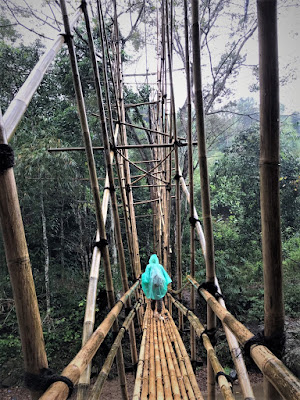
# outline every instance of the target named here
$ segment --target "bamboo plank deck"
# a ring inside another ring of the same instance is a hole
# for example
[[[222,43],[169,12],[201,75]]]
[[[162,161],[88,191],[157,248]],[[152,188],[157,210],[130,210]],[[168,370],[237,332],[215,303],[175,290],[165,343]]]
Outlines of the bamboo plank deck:
[[[139,358],[137,375],[134,389],[133,400],[167,400],[171,399],[180,400],[203,400],[190,360],[182,340],[175,324],[169,312],[164,308],[162,314],[164,317],[164,321],[155,318],[149,302],[145,313],[143,329],[143,335]]]

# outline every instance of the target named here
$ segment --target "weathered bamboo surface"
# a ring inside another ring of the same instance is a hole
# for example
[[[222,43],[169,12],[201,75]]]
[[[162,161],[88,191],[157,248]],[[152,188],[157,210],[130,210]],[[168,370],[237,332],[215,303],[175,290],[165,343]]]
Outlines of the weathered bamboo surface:
[[[144,321],[144,329],[139,358],[138,368],[133,397],[133,400],[143,400],[147,399],[160,400],[179,399],[190,400],[195,399],[199,400],[203,399],[194,374],[189,357],[185,348],[182,340],[173,320],[168,311],[165,308],[162,313],[164,319],[163,321],[155,317],[148,303]]]

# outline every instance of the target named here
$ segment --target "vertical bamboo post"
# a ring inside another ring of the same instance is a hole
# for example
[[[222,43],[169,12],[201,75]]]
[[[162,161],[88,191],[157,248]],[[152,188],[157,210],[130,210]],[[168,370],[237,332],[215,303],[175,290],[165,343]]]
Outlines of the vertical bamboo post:
[[[275,335],[282,339],[282,343],[278,343],[278,352],[281,353],[284,339],[284,309],[282,279],[282,259],[279,188],[280,161],[279,148],[280,120],[279,93],[278,52],[277,25],[277,0],[257,0],[259,47],[259,70],[260,92],[260,195],[262,230],[262,245],[264,272],[264,307],[265,311],[264,322],[264,334],[269,339]],[[264,380],[265,398],[280,399],[280,395],[269,382]]]
[[[175,192],[176,224],[176,238],[177,272],[177,282],[178,290],[182,285],[182,257],[181,234],[181,214],[180,191],[180,186],[179,163],[179,148],[177,144],[177,131],[176,116],[175,103],[173,82],[172,65],[171,49],[170,36],[168,1],[166,1],[166,23],[167,43],[168,57],[169,75],[171,95],[171,109],[172,123],[174,135],[175,149]],[[181,313],[179,313],[179,329],[182,330],[183,328],[183,317]],[[178,297],[181,299],[181,292]]]
[[[0,172],[0,220],[7,263],[11,281],[20,334],[25,368],[26,373],[39,374],[42,368],[47,368],[48,364],[45,349],[42,326],[32,273],[19,202],[13,167],[13,162],[6,169]],[[4,153],[3,149],[11,149],[7,144],[6,134],[1,111],[0,109],[0,139],[1,151],[0,156],[4,159]],[[32,399],[38,398],[41,393],[32,392]]]
[[[103,245],[102,250],[105,267],[105,276],[109,307],[112,308],[115,302],[111,269],[104,221],[101,208],[101,204],[99,188],[96,171],[91,139],[88,124],[80,78],[76,57],[74,43],[72,38],[65,0],[60,0],[61,7],[65,31],[65,37],[68,47],[72,72],[74,86],[79,114],[83,137],[88,163],[90,179],[95,206],[97,225]],[[117,362],[122,396],[124,400],[128,400],[123,354],[122,350],[120,347],[117,354]],[[113,327],[114,332],[118,331],[118,324],[115,320]]]
[[[195,229],[194,206],[193,173],[193,156],[192,133],[192,124],[191,101],[190,67],[189,48],[189,30],[187,0],[184,0],[184,13],[185,35],[185,57],[186,63],[185,68],[186,72],[187,92],[187,128],[188,150],[188,164],[190,192],[189,199],[190,223],[190,266],[191,276],[195,277]],[[191,358],[192,363],[196,361],[196,343],[195,332],[192,326],[190,325]],[[191,288],[191,296],[190,307],[193,312],[195,309],[195,291],[193,285]]]
[[[201,70],[200,37],[199,12],[199,0],[192,0],[192,34],[193,56],[193,69],[195,100],[195,108],[197,125],[198,147],[198,151],[200,172],[201,194],[202,211],[204,232],[206,243],[206,255],[205,259],[206,265],[206,278],[207,282],[215,282],[215,276],[214,245],[213,237],[212,222],[210,206],[210,201],[209,180],[207,166],[205,135],[204,114],[202,88]],[[214,373],[210,362],[208,360],[207,376],[208,374],[208,400],[215,400],[215,384]],[[207,329],[211,329],[216,327],[216,318],[210,307],[207,307]]]

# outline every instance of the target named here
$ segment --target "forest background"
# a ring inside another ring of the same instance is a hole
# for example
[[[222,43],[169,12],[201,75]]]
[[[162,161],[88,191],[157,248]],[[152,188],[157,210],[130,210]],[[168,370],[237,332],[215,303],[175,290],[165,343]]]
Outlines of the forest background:
[[[87,165],[84,153],[73,152],[51,153],[47,151],[50,147],[82,146],[81,131],[78,119],[68,55],[65,47],[56,58],[35,95],[11,143],[16,157],[15,173],[26,234],[43,324],[47,351],[51,367],[60,371],[80,347],[89,270],[96,227],[92,193],[89,186]],[[256,36],[256,21],[255,4],[246,2],[239,6],[230,1],[212,1],[201,4],[205,114],[217,274],[228,308],[242,322],[258,325],[263,322],[263,287],[259,196],[259,107],[254,98],[258,92],[258,65],[247,63],[247,44]],[[45,37],[61,28],[58,4],[54,1],[40,2],[45,8],[39,8],[26,1],[4,0],[0,6],[0,106],[3,114],[45,49]],[[285,308],[288,321],[300,319],[300,241],[299,230],[300,112],[289,103],[287,113],[281,104],[281,176],[280,180]],[[125,75],[125,103],[138,103],[152,100],[155,96],[155,80],[147,80],[143,73],[156,71],[150,61],[157,48],[155,36],[157,3],[152,1],[132,3],[124,0],[118,5],[121,24],[122,50]],[[0,382],[12,385],[22,378],[21,349],[13,299],[1,236],[0,237]],[[79,24],[75,37],[78,61],[89,118],[90,129],[94,145],[102,146],[98,117],[92,115],[98,111],[84,27]],[[149,205],[136,205],[136,214],[150,217],[137,219],[141,260],[144,268],[153,250],[153,230],[150,222],[152,210]],[[181,2],[175,2],[174,67],[180,75],[185,60]],[[189,273],[189,242],[188,205],[182,195],[182,220],[183,274]],[[121,283],[114,240],[113,221],[109,212],[107,224],[112,261],[115,290],[120,293]],[[186,138],[186,104],[184,90],[179,88],[177,113],[178,135]],[[294,57],[281,66],[281,87],[298,83]],[[234,86],[245,69],[253,78],[248,96],[240,97]],[[103,270],[100,269],[99,291],[96,324],[106,315]],[[196,207],[201,216],[200,187],[196,148],[194,158],[194,175]],[[127,121],[136,124],[147,123],[147,108],[127,112]],[[200,283],[206,278],[202,253],[198,242],[196,258],[196,278]],[[133,144],[148,143],[151,138],[141,131],[128,129],[129,142]],[[98,151],[95,155],[101,192],[104,188],[105,168],[103,154]],[[151,150],[130,150],[130,159],[152,159]],[[148,200],[150,196],[148,188],[142,187],[134,190],[134,199],[138,201]],[[299,4],[281,1],[278,6],[282,13],[294,6],[291,14],[299,12]],[[187,178],[187,150],[180,147],[180,162],[183,174]],[[106,0],[104,8],[108,32],[111,28],[112,5]],[[112,342],[109,336],[102,350],[104,354]],[[176,259],[172,257],[172,267],[175,272]],[[172,227],[171,236],[173,243],[175,234]],[[296,27],[290,31],[296,36]],[[128,276],[131,271],[128,260]],[[145,179],[140,183],[151,183]],[[98,37],[97,28],[93,34]]]

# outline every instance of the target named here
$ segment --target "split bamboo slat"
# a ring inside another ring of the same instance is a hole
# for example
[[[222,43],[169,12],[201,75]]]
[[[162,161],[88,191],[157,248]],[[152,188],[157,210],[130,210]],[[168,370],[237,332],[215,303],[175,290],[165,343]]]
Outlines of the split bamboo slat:
[[[210,360],[212,367],[216,376],[219,372],[224,373],[224,370],[219,362],[213,347],[209,338],[205,332],[205,328],[204,327],[194,313],[190,311],[178,301],[168,294],[171,300],[176,307],[181,309],[184,314],[186,315],[196,332],[198,337],[202,336],[203,344],[207,352],[207,355]],[[231,389],[232,387],[227,380],[226,377],[222,375],[218,377],[218,382],[224,399],[229,400],[233,400],[234,398]]]
[[[22,218],[15,179],[13,168],[12,167],[0,173],[0,221],[8,270],[9,271],[21,340],[25,369],[26,373],[39,374],[41,369],[48,367],[48,363],[45,348],[42,325],[35,288]],[[0,109],[0,144],[7,145],[7,137],[1,111]],[[34,391],[31,398],[36,399],[41,393],[34,394]]]
[[[112,366],[115,357],[118,349],[120,347],[121,343],[126,331],[128,331],[129,327],[131,324],[135,315],[139,308],[141,304],[140,302],[137,302],[126,318],[113,344],[107,357],[90,394],[89,399],[92,400],[97,400],[100,398],[101,392],[106,381]]]
[[[250,349],[250,353],[252,358],[261,371],[283,397],[288,400],[296,400],[300,399],[300,381],[266,346],[253,344]],[[214,297],[209,292],[202,288],[198,290],[207,303],[213,310],[221,321],[232,331],[240,343],[243,345],[254,336],[248,329],[229,313],[229,311],[220,305]],[[198,289],[199,285],[192,277],[188,276],[188,280]]]
[[[117,318],[128,298],[128,297],[132,295],[139,285],[140,281],[137,281],[119,300],[107,315],[104,320],[94,332],[86,344],[81,349],[67,367],[62,371],[62,375],[67,377],[72,381],[74,385],[78,382],[80,376],[94,356],[100,346]],[[65,400],[68,396],[68,387],[62,382],[56,382],[50,386],[40,399],[43,400]]]
[[[145,362],[146,350],[147,338],[147,334],[149,329],[150,321],[150,312],[151,312],[149,307],[148,306],[144,315],[143,330],[143,334],[141,344],[140,346],[139,359],[138,363],[136,376],[134,390],[132,400],[138,400],[141,398],[140,394],[143,381],[143,373]]]
[[[14,134],[33,96],[41,82],[48,68],[63,45],[64,43],[64,32],[60,33],[50,49],[42,56],[10,104],[3,117],[7,140],[10,141]],[[70,28],[73,30],[82,14],[79,8],[72,18],[70,24]]]

